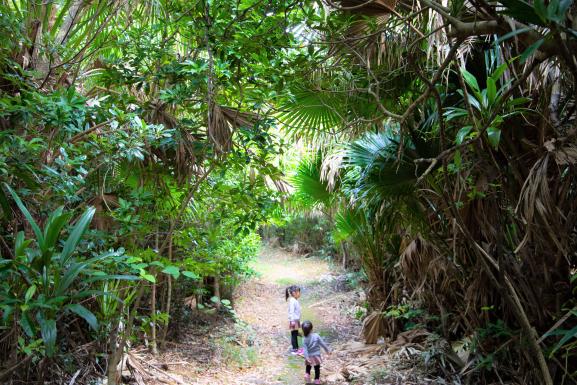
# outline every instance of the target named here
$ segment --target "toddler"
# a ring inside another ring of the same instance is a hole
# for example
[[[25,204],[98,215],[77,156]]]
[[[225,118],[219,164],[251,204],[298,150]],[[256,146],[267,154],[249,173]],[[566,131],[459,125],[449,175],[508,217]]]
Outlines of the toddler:
[[[315,374],[314,377],[314,384],[320,384],[320,366],[322,362],[321,347],[330,355],[330,350],[321,337],[316,333],[312,333],[313,325],[309,320],[302,323],[302,328],[304,336],[303,345],[304,349],[305,367],[306,371],[305,378],[306,383],[310,383],[310,377],[311,367],[314,367]]]

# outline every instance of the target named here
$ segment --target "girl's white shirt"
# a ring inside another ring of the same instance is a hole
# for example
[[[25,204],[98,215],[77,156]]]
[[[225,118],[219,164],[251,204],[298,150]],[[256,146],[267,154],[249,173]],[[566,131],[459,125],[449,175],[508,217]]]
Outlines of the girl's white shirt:
[[[297,299],[291,296],[290,298],[289,296],[289,311],[288,309],[289,317],[288,315],[289,321],[299,321],[301,317],[301,308],[300,304]]]

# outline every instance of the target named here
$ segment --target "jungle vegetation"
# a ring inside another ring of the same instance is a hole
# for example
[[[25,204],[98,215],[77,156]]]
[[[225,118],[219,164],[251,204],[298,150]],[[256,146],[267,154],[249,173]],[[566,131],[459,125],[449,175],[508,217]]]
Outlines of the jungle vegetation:
[[[186,321],[184,299],[194,295],[198,305],[229,309],[232,289],[251,273],[248,262],[257,254],[263,229],[323,236],[310,241],[344,266],[364,273],[369,314],[365,320],[365,336],[369,344],[417,325],[433,332],[428,360],[448,383],[568,384],[577,382],[577,305],[575,296],[577,251],[577,126],[575,98],[577,90],[577,6],[570,0],[322,0],[310,1],[266,0],[0,0],[0,381],[36,382],[57,378],[64,384],[81,366],[83,382],[101,375],[112,385],[121,382],[117,368],[129,343],[144,340],[154,353],[175,335],[175,324]],[[456,355],[457,345],[468,354]]]

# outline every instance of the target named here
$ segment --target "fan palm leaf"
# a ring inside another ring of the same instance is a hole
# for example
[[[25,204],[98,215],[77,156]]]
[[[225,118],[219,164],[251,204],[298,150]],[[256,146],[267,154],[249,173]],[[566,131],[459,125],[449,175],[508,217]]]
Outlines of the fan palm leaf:
[[[295,189],[295,197],[306,207],[312,208],[320,206],[329,208],[335,197],[335,195],[330,190],[327,182],[321,178],[321,170],[322,158],[319,153],[313,158],[303,159],[298,166],[293,176],[291,181]]]

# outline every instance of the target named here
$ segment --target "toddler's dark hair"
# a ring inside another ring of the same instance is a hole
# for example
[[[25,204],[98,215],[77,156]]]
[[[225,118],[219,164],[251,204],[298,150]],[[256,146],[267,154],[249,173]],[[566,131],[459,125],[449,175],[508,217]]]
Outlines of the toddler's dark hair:
[[[311,322],[309,321],[304,321],[301,326],[305,337],[309,335],[311,332],[313,328],[313,326]]]
[[[288,300],[289,298],[292,294],[292,293],[300,291],[300,287],[299,287],[295,285],[290,285],[292,286],[287,287],[285,291],[285,300],[289,301]]]

